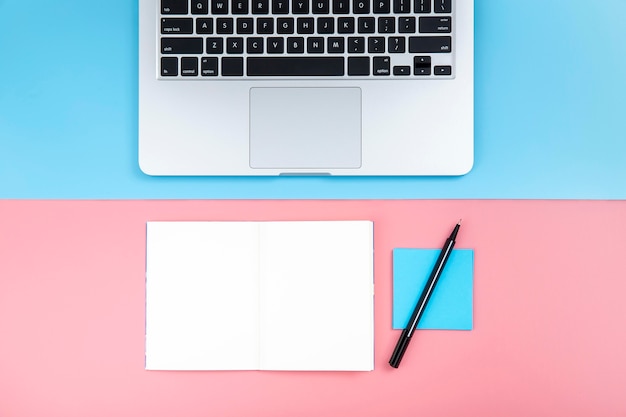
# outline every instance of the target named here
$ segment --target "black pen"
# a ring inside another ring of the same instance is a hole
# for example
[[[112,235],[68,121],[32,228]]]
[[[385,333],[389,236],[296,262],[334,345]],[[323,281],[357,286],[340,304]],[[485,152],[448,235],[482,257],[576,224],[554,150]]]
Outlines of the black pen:
[[[397,368],[399,365],[422,315],[439,278],[445,266],[451,252],[454,246],[456,237],[461,224],[461,219],[455,226],[451,234],[446,240],[433,269],[430,276],[427,281],[423,291],[411,316],[407,326],[402,332],[389,362],[392,367]]]

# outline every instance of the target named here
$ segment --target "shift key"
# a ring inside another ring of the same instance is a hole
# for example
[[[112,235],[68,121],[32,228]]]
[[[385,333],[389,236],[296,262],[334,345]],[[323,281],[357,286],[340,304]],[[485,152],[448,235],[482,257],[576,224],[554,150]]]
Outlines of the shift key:
[[[450,53],[452,50],[452,38],[449,36],[426,36],[422,37],[409,37],[409,53]]]
[[[199,37],[198,38],[192,37],[188,38],[180,37],[174,38],[161,38],[161,52],[164,54],[203,54],[203,38]]]

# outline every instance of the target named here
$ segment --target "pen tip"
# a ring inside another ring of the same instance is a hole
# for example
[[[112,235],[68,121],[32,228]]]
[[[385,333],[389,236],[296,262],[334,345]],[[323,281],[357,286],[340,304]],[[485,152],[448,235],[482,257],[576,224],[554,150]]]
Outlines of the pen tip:
[[[458,222],[457,224],[460,226],[462,222],[462,217]]]

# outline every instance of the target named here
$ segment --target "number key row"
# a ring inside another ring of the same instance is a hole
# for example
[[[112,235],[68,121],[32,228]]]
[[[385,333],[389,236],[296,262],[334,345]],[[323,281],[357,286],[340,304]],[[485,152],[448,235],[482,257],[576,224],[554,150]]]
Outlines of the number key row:
[[[215,15],[234,14],[262,14],[285,14],[291,13],[296,14],[347,14],[351,12],[356,14],[383,13],[432,13],[451,13],[451,0],[192,0],[190,4],[188,0],[161,0],[161,14],[166,15],[184,15],[188,14],[205,15],[210,13]]]

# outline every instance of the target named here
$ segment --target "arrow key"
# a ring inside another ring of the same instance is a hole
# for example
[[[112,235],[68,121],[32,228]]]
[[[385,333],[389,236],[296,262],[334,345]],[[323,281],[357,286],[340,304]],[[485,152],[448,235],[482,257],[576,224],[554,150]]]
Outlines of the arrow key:
[[[444,76],[448,76],[452,74],[452,70],[451,66],[435,66],[434,69],[434,75]]]
[[[393,69],[393,75],[399,76],[397,75],[410,75],[410,66],[394,66]]]

